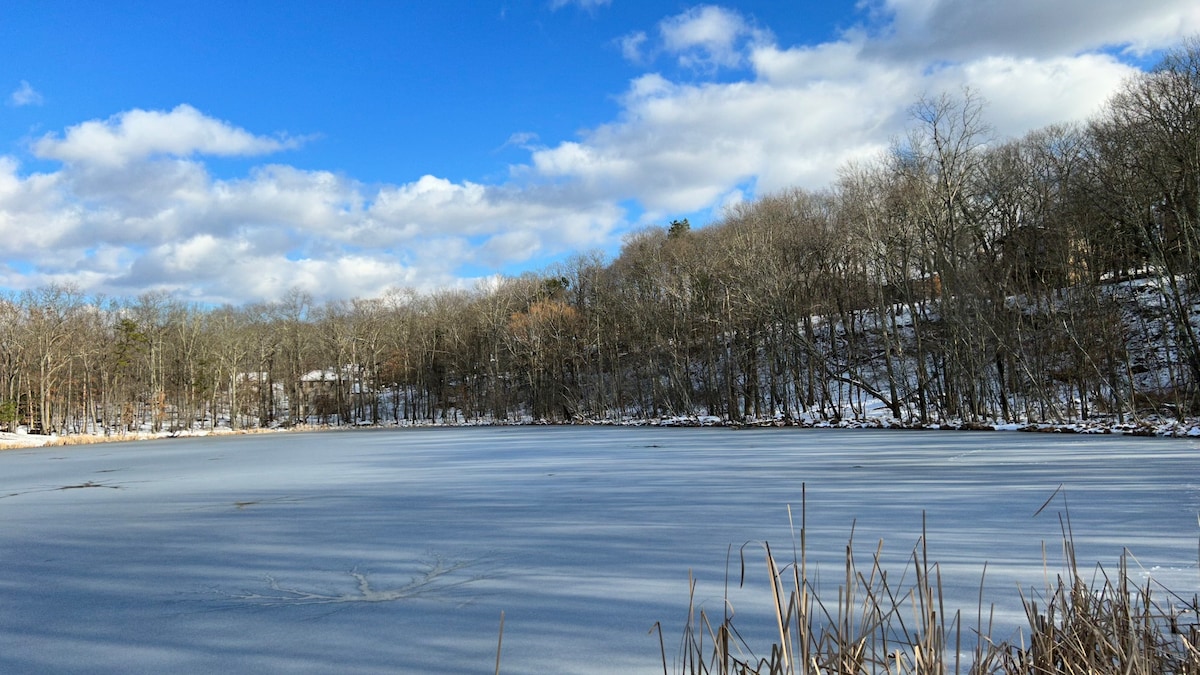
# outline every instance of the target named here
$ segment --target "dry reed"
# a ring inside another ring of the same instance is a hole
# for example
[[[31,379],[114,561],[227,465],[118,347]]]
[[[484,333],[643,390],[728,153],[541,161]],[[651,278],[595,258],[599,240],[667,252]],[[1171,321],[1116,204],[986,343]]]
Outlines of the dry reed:
[[[768,544],[763,545],[776,625],[768,654],[757,657],[733,624],[727,593],[723,618],[716,619],[694,605],[695,580],[691,580],[688,614],[675,671],[687,675],[941,675],[954,672],[975,675],[1200,675],[1200,629],[1196,620],[1200,599],[1185,598],[1149,581],[1139,586],[1130,577],[1126,553],[1113,577],[1098,566],[1090,583],[1080,574],[1067,519],[1063,526],[1064,572],[1046,580],[1043,592],[1021,597],[1027,623],[1014,641],[992,641],[992,610],[985,611],[982,587],[974,626],[966,629],[973,644],[964,655],[962,615],[946,616],[939,565],[929,560],[924,528],[910,559],[914,580],[894,584],[881,563],[882,541],[865,570],[854,557],[853,534],[846,548],[844,575],[835,598],[822,599],[809,575],[803,508],[802,522],[790,562],[781,566]],[[740,557],[741,584],[745,583],[747,566],[745,546]],[[659,631],[664,674],[669,664]],[[1020,634],[1028,629],[1028,644]]]

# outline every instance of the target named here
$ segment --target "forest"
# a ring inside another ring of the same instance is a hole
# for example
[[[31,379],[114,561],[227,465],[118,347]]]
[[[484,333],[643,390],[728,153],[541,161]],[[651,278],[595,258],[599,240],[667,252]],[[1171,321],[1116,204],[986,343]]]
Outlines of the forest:
[[[1063,421],[1092,418],[1191,417],[1200,410],[1200,39],[1167,53],[1156,67],[1130,80],[1086,123],[1050,126],[1017,138],[996,138],[986,120],[986,104],[971,90],[922,98],[911,107],[907,133],[875,158],[840,168],[837,181],[823,190],[792,189],[733,205],[716,221],[694,229],[686,219],[630,234],[617,255],[581,254],[548,270],[435,293],[391,288],[374,298],[319,303],[299,290],[274,303],[212,307],[153,292],[134,298],[98,298],[61,285],[10,293],[0,299],[0,427],[58,434],[357,423],[587,421],[705,415],[731,422],[825,420],[861,417],[871,401],[902,421]]]

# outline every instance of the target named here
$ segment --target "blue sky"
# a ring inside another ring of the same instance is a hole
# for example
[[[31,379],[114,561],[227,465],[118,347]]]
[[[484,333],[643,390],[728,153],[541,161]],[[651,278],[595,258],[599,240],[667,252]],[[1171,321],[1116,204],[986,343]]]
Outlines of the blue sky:
[[[389,287],[468,287],[491,275],[536,270],[584,251],[615,252],[627,232],[685,216],[702,225],[731,203],[792,186],[823,188],[847,161],[870,159],[905,129],[907,107],[921,95],[971,87],[989,101],[988,119],[1003,138],[1054,122],[1086,118],[1150,55],[1200,31],[1200,11],[1191,0],[1011,0],[896,0],[691,3],[645,0],[512,0],[505,2],[26,2],[9,0],[0,14],[0,286],[15,292],[52,283],[72,284],[87,293],[129,296],[156,289],[205,303],[269,301],[296,287],[323,299],[376,296]]]

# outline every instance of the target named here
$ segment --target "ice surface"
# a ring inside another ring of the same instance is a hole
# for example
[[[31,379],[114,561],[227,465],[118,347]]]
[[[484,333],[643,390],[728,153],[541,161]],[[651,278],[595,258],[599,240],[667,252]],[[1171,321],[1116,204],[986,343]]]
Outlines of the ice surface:
[[[1081,566],[1102,563],[1113,570],[1124,546],[1136,557],[1137,570],[1189,595],[1197,589],[1197,515],[1200,511],[1200,441],[1035,434],[802,430],[505,427],[278,434],[4,451],[0,457],[0,673],[492,672],[501,610],[506,614],[501,670],[508,673],[661,673],[654,623],[661,620],[670,656],[686,616],[689,569],[698,580],[697,601],[720,615],[728,568],[734,578],[730,595],[744,633],[769,622],[760,542],[769,540],[777,555],[790,558],[789,504],[799,525],[802,485],[807,485],[809,564],[835,594],[851,529],[863,561],[882,538],[891,573],[900,575],[927,521],[930,558],[941,564],[948,606],[974,618],[984,561],[988,562],[985,593],[1003,619],[1019,616],[1018,590],[1043,582],[1043,544],[1058,572],[1061,514],[1069,513]],[[746,543],[749,589],[736,589],[738,549]]]

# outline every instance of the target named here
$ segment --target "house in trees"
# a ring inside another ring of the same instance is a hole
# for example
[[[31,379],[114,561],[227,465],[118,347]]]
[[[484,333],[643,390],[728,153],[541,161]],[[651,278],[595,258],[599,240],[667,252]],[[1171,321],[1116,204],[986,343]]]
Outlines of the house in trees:
[[[938,300],[942,295],[942,284],[940,275],[935,272],[923,274],[912,274],[905,282],[896,284],[884,284],[883,289],[884,297],[888,302],[893,303],[911,301],[924,302]]]
[[[306,421],[316,417],[320,423],[327,423],[332,420],[341,422],[361,417],[369,394],[368,388],[365,384],[361,368],[349,365],[338,368],[313,370],[303,375],[298,384],[299,401],[298,410],[298,419]]]
[[[231,404],[230,415],[239,419],[231,420],[234,427],[244,426],[248,423],[244,416],[248,416],[252,420],[256,420],[259,425],[265,426],[276,419],[282,404],[286,410],[286,393],[283,383],[274,380],[269,372],[243,372],[236,375],[230,388]]]
[[[996,239],[995,244],[1006,287],[1023,289],[1028,288],[1057,288],[1063,286],[1072,278],[1069,251],[1073,244],[1064,237],[1053,232],[1044,226],[1022,225]]]

